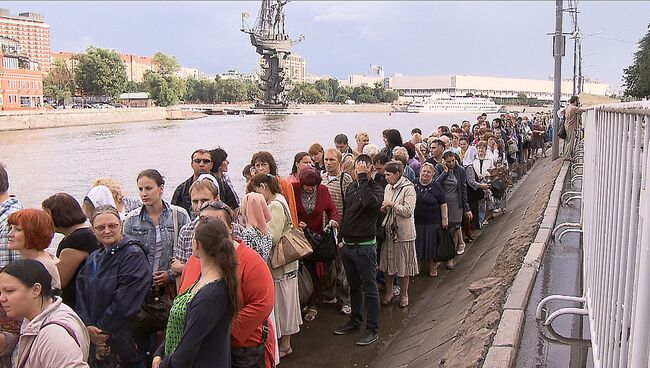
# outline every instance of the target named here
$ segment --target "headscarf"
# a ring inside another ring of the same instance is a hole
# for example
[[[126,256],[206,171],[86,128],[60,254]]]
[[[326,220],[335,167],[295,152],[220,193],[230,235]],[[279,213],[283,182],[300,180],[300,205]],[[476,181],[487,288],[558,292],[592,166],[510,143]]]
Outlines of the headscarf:
[[[271,219],[271,214],[264,197],[262,194],[252,192],[247,194],[242,198],[240,208],[242,215],[246,220],[246,226],[255,228],[263,234],[267,234],[269,231],[267,224]]]
[[[475,146],[469,146],[467,151],[465,153],[463,159],[463,166],[471,165],[474,161],[477,155],[477,150]]]
[[[86,196],[85,199],[88,199],[93,205],[96,208],[102,205],[109,205],[115,208],[117,208],[116,204],[111,191],[107,186],[99,185],[92,188],[91,189]]]

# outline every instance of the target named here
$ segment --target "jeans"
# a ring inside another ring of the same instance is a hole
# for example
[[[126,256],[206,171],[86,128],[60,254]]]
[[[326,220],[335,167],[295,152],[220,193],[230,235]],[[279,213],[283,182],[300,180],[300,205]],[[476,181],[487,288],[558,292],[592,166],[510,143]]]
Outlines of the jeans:
[[[350,288],[351,310],[350,323],[355,326],[360,326],[363,321],[363,314],[362,307],[365,307],[366,317],[366,330],[372,332],[378,332],[378,323],[380,306],[379,301],[379,295],[376,281],[377,265],[377,253],[375,245],[366,245],[358,246],[344,245],[341,249],[341,255]]]

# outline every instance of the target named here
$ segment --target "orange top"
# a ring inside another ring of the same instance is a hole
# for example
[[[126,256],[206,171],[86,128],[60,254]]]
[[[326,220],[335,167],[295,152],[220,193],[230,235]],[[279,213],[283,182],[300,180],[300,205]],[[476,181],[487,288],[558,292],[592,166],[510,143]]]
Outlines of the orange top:
[[[287,179],[277,176],[282,194],[285,198],[289,206],[290,214],[292,222],[294,227],[298,227],[298,220],[296,202],[293,186]]]

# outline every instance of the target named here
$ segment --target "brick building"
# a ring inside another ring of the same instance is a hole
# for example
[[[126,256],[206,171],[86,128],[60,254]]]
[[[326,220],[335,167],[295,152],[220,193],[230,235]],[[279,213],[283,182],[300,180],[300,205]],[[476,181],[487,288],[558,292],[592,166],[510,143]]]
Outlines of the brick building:
[[[151,56],[141,56],[130,54],[118,53],[119,56],[124,65],[128,81],[143,82],[143,77],[145,72],[153,69],[153,61]],[[50,53],[52,61],[55,59],[63,59],[70,70],[74,70],[77,60],[77,54],[75,53],[63,51],[53,51]]]
[[[25,54],[30,60],[38,65],[37,69],[45,73],[49,70],[50,64],[50,32],[49,25],[45,22],[42,14],[28,12],[17,15],[11,15],[10,11],[6,9],[0,9],[0,36],[6,37],[17,41]]]
[[[0,57],[2,61],[0,68],[0,110],[14,110],[39,108],[43,106],[43,74],[38,68],[38,64],[32,61],[22,49],[18,41],[5,37],[0,37]]]

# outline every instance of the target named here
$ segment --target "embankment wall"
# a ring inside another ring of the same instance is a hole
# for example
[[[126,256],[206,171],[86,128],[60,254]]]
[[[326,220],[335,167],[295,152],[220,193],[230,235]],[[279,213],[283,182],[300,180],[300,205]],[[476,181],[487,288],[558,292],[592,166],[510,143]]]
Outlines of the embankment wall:
[[[164,120],[168,117],[167,108],[133,108],[111,109],[102,110],[96,109],[62,110],[60,111],[56,110],[5,112],[0,113],[0,131],[35,129],[104,124],[123,123],[143,121]]]

